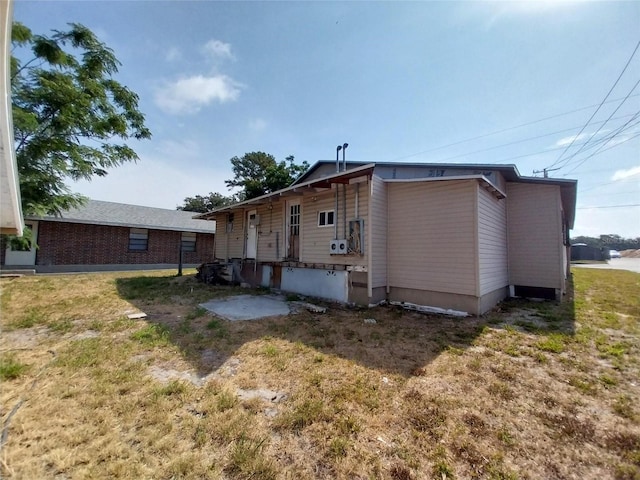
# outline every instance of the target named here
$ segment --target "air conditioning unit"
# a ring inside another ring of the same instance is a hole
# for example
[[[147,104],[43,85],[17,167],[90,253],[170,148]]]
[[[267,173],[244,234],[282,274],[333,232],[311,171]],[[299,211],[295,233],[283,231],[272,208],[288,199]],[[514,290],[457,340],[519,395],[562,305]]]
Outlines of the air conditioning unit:
[[[335,255],[343,255],[347,253],[347,245],[348,243],[346,239],[342,239],[338,240],[331,240],[330,243],[330,254]]]

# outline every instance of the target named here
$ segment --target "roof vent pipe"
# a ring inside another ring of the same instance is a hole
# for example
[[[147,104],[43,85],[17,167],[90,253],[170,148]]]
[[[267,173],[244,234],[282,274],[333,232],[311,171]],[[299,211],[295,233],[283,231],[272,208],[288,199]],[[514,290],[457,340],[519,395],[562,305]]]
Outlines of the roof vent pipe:
[[[348,143],[344,143],[341,148],[342,148],[343,156],[343,171],[345,171],[347,170],[346,165],[345,153],[347,146],[348,148]],[[338,148],[340,148],[339,146]]]
[[[339,153],[340,151],[343,147],[339,145],[338,144],[336,151],[336,173],[340,172]]]

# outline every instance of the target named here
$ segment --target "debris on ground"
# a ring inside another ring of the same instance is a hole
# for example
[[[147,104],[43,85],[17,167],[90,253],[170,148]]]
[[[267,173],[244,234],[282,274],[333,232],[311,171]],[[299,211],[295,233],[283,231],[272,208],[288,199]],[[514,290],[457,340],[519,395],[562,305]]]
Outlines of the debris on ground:
[[[310,311],[308,312],[317,313],[326,313],[327,309],[326,307],[322,307],[308,302],[298,301],[294,301],[290,302],[290,304],[296,307],[298,307]]]
[[[135,313],[131,313],[127,315],[127,318],[130,319],[134,320],[137,319],[142,319],[147,317],[147,314],[143,312],[137,312]]]
[[[365,324],[375,324],[378,322],[373,318],[365,318],[364,321]]]
[[[449,309],[445,309],[437,307],[420,305],[407,302],[403,302],[391,301],[390,304],[394,306],[399,306],[407,310],[414,311],[422,313],[427,313],[442,314],[450,316],[461,317],[466,317],[470,315],[466,312]]]
[[[229,285],[234,283],[233,272],[233,265],[229,264],[215,263],[205,263],[197,267],[196,279],[201,282],[214,285]]]

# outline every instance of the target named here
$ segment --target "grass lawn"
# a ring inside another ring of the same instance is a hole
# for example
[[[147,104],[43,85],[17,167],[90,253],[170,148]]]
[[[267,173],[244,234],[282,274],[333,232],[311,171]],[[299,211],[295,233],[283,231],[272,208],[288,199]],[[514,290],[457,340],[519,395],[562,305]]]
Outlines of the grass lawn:
[[[640,479],[640,275],[625,271],[574,269],[574,291],[564,303],[506,301],[485,317],[460,319],[406,312],[395,308],[349,309],[330,304],[328,314],[306,312],[251,322],[228,322],[210,315],[196,305],[208,299],[239,293],[241,289],[199,285],[192,276],[174,277],[171,272],[142,272],[26,277],[1,280],[0,402],[3,424],[0,470],[1,478],[46,479],[122,478],[127,479],[417,479],[477,478],[500,479]],[[147,312],[146,320],[128,320],[127,313]]]

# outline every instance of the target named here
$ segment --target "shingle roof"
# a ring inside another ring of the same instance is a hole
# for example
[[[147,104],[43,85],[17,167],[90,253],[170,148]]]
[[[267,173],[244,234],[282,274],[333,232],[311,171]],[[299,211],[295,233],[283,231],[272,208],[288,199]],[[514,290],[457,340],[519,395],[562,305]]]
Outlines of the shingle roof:
[[[131,227],[140,228],[207,233],[215,233],[215,222],[211,221],[194,219],[196,212],[191,212],[165,209],[93,200],[89,200],[84,206],[66,211],[59,217],[50,216],[42,217],[27,217],[31,219],[62,222]]]

